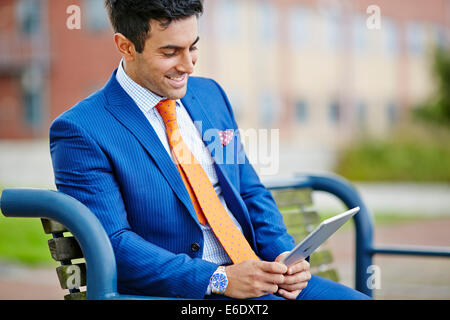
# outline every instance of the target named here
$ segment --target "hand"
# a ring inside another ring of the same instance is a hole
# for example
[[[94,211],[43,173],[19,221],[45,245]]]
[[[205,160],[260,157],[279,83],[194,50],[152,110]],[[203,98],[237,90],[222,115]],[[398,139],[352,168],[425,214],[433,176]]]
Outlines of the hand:
[[[308,282],[311,278],[310,269],[310,265],[308,261],[304,260],[300,260],[294,264],[289,267],[285,276],[284,282],[279,285],[278,295],[279,294],[285,298],[295,300],[302,290],[307,286]],[[277,262],[281,260],[289,252],[284,252],[278,256],[275,260]]]
[[[278,285],[284,282],[285,278],[284,274],[287,272],[287,268],[284,264],[277,262],[258,261],[252,260],[250,261],[245,261],[238,264],[232,265],[225,267],[228,280],[228,285],[224,294],[229,297],[241,299],[259,297],[268,294],[278,292]]]

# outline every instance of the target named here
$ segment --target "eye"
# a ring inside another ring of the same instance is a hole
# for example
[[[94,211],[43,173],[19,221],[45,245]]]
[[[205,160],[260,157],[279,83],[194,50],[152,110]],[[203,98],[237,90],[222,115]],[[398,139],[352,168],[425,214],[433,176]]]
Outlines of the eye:
[[[163,52],[164,56],[168,57],[172,57],[176,55],[176,50],[172,50],[174,51]]]
[[[190,49],[190,51],[195,51],[199,49],[196,47],[196,46],[192,46]]]

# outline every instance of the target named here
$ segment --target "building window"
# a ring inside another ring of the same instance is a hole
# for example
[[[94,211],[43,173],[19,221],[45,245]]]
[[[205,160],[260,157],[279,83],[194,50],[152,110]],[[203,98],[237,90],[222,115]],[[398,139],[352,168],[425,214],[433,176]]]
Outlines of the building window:
[[[363,16],[359,15],[357,15],[353,17],[352,22],[352,32],[353,46],[357,52],[361,52],[365,49],[367,48],[367,34],[366,21]]]
[[[245,110],[243,110],[242,105],[245,105],[244,100],[244,96],[242,90],[238,87],[233,87],[228,89],[227,90],[227,95],[233,111],[235,117],[238,122],[244,117]]]
[[[30,67],[22,74],[21,83],[22,98],[24,110],[24,118],[25,122],[31,129],[35,130],[39,130],[42,124],[43,100],[43,72],[37,67]]]
[[[279,107],[280,107],[279,103],[279,99],[278,99],[272,94],[268,93],[266,94],[262,94],[261,97],[261,120],[264,126],[270,127],[274,125],[278,122],[279,112]]]
[[[391,19],[387,17],[383,17],[383,25],[382,29],[383,33],[383,47],[385,52],[389,55],[393,55],[397,54],[399,50],[398,46],[399,40],[397,26],[395,22]]]
[[[314,33],[311,31],[312,25],[311,21],[312,15],[311,10],[300,6],[295,6],[290,10],[288,18],[290,37],[290,42],[294,45],[298,47],[307,47],[311,42],[310,35]]]
[[[225,1],[221,1],[217,6],[216,13],[217,28],[220,39],[231,41],[235,41],[239,40],[239,37],[243,35],[242,27],[243,27],[239,20],[240,7],[240,3],[235,0],[227,0]]]
[[[94,0],[84,0],[84,6],[85,10],[83,10],[82,15],[89,30],[95,32],[104,30],[108,28],[109,24],[108,17],[106,11],[104,7],[104,1]]]
[[[448,46],[448,42],[446,39],[445,29],[441,26],[439,25],[437,25],[433,27],[434,43],[435,47],[442,49],[443,49]],[[449,32],[450,34],[450,29]]]
[[[386,108],[387,120],[389,125],[395,125],[398,120],[398,108],[396,104],[392,102],[389,102]]]
[[[361,123],[363,123],[366,121],[367,115],[367,107],[365,103],[363,102],[359,102],[357,108],[358,121]]]
[[[330,103],[329,108],[329,119],[332,124],[338,124],[340,120],[341,112],[339,103],[336,101],[334,101]]]
[[[367,105],[363,102],[359,102],[357,105],[357,120],[359,124],[360,125],[364,125],[366,121],[367,117]]]
[[[407,45],[408,51],[414,55],[419,55],[424,53],[425,47],[425,30],[420,24],[412,22],[407,24],[407,33],[406,31],[407,36]]]
[[[39,33],[41,26],[41,5],[39,0],[22,0],[17,3],[16,11],[18,24],[19,29],[21,33],[30,36]]]
[[[341,23],[338,14],[326,11],[323,16],[324,20],[324,39],[326,48],[333,50],[340,49],[342,41],[340,25]]]
[[[265,43],[268,42],[273,42],[276,40],[278,27],[277,26],[277,16],[276,7],[268,1],[258,1],[256,5],[257,7],[258,30],[260,35],[260,40]]]
[[[308,106],[305,100],[300,100],[296,102],[295,107],[295,112],[297,121],[303,123],[307,122],[308,118]]]
[[[42,116],[41,112],[42,106],[42,96],[41,92],[37,91],[23,91],[23,98],[24,112],[26,124],[33,128],[39,128],[41,124],[42,120]]]

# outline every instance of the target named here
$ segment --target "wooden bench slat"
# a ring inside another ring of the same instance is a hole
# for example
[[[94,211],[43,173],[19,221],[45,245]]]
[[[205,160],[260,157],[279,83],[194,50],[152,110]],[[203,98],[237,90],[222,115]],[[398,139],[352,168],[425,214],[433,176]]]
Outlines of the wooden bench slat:
[[[49,247],[52,258],[57,261],[62,261],[83,258],[83,253],[76,239],[72,236],[70,237],[64,237],[49,239],[48,242]]]
[[[301,241],[321,222],[320,215],[310,207],[313,205],[312,193],[312,189],[304,189],[300,190],[290,189],[285,190],[276,190],[272,191],[273,196],[282,215],[289,234],[294,237],[296,244]],[[324,248],[320,248],[310,255],[310,264],[312,273],[334,281],[338,281],[338,273],[334,268],[330,268],[330,265],[333,261],[333,256],[330,250]]]
[[[58,222],[49,219],[41,218],[41,220],[43,227],[45,233],[48,234],[55,233],[66,232],[68,231],[66,227]]]
[[[65,295],[64,298],[64,300],[86,300],[86,291],[81,291],[83,292],[77,292]]]
[[[62,289],[78,289],[81,287],[86,286],[86,263],[77,263],[79,264],[66,265],[60,266],[56,269],[59,281]]]
[[[299,211],[301,210],[293,211],[292,210],[288,211],[280,210],[282,214],[283,218],[283,221],[288,225],[294,225],[298,224],[305,225],[313,225],[314,227],[318,225],[320,221],[320,217],[318,213],[315,211]]]
[[[303,188],[301,189],[295,189],[273,190],[272,193],[273,197],[278,207],[283,207],[289,205],[294,205],[309,206],[313,204],[312,193],[312,188]]]

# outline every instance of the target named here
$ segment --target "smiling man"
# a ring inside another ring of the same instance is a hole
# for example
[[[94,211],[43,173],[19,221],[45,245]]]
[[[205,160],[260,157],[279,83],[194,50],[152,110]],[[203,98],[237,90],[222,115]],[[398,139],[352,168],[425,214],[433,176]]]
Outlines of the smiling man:
[[[114,38],[117,48],[124,58],[124,68],[129,77],[142,87],[147,89],[159,96],[175,100],[184,97],[187,87],[188,77],[194,70],[194,66],[197,59],[197,52],[196,44],[199,40],[197,26],[197,18],[196,15],[172,22],[168,24],[168,21],[151,20],[149,24],[150,36],[145,42],[145,46],[139,52],[131,41],[121,33],[115,33]]]
[[[59,190],[83,202],[98,217],[108,234],[116,256],[119,292],[131,294],[191,298],[336,299],[367,298],[354,290],[310,274],[308,262],[303,260],[288,268],[277,261],[294,246],[294,240],[287,232],[273,198],[263,185],[246,157],[229,101],[220,86],[211,79],[191,77],[197,59],[198,19],[203,9],[202,0],[106,0],[105,5],[115,31],[114,41],[122,59],[105,87],[79,103],[58,117],[50,127],[50,146],[56,184]],[[222,132],[234,133],[229,139],[220,139]],[[189,156],[190,161],[181,161],[181,151]],[[227,161],[223,161],[223,154],[227,154]]]

